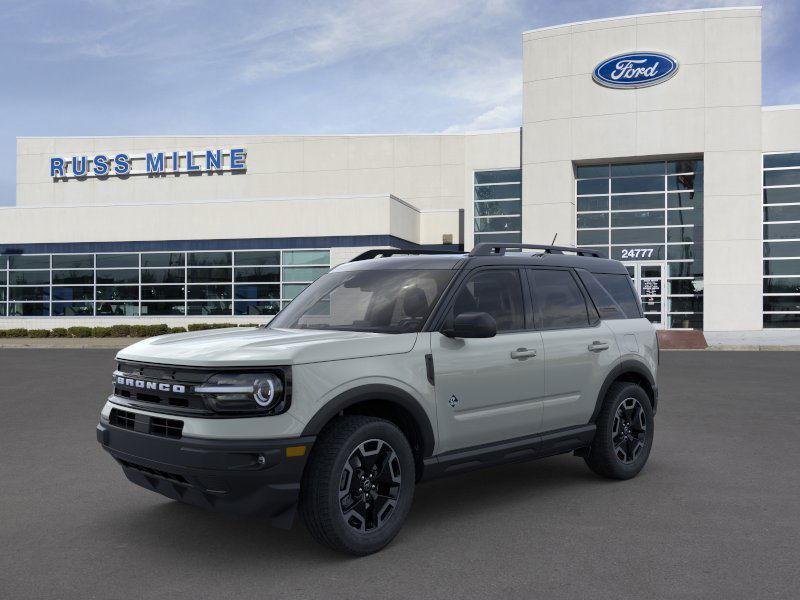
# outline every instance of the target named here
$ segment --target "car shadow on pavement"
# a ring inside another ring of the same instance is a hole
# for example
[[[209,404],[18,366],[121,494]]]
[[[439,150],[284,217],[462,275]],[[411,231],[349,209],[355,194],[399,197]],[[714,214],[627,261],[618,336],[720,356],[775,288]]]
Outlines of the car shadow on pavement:
[[[147,548],[151,559],[158,559],[158,554],[163,554],[165,560],[175,560],[176,554],[196,565],[205,558],[211,566],[222,566],[227,562],[240,568],[263,566],[264,551],[279,549],[282,563],[297,562],[307,566],[309,561],[322,563],[352,559],[331,551],[315,543],[298,518],[290,531],[273,528],[266,519],[226,515],[165,499],[148,496],[152,500],[139,509],[112,514],[102,526],[105,531],[120,537],[120,543],[130,544],[134,539],[138,547]],[[575,486],[604,485],[604,481],[588,471],[582,460],[566,456],[501,466],[452,476],[421,484],[417,487],[413,506],[407,522],[395,544],[421,536],[428,536],[427,530],[444,526],[451,530],[464,527],[465,542],[476,519],[507,519],[506,513],[530,505],[556,492],[561,496]]]

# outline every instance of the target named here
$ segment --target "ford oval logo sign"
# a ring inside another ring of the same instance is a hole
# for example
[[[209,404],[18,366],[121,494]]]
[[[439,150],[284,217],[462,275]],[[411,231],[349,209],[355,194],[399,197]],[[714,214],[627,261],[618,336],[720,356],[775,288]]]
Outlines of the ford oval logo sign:
[[[594,81],[603,86],[613,88],[638,88],[656,85],[672,77],[678,71],[678,61],[666,54],[651,52],[636,52],[618,55],[608,59],[601,63],[594,69],[593,76]]]

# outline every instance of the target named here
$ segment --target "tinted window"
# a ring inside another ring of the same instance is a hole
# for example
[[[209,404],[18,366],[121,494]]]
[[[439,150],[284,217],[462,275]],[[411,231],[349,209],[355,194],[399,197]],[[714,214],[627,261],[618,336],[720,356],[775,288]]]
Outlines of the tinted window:
[[[497,331],[507,331],[520,330],[525,328],[523,299],[519,274],[518,270],[487,270],[472,276],[459,290],[447,321],[448,327],[459,314],[469,312],[484,312],[490,314],[495,320],[497,324]]]
[[[96,268],[114,268],[137,267],[139,259],[138,254],[98,254],[96,258]]]
[[[171,267],[184,266],[185,262],[185,258],[183,253],[149,253],[141,255],[141,267]]]
[[[594,278],[600,283],[623,311],[628,318],[639,318],[641,315],[638,302],[633,289],[630,277],[623,274],[594,274]]]
[[[303,250],[301,251],[284,251],[283,261],[285,265],[327,265],[330,259],[329,255],[329,251],[323,250]]]
[[[52,255],[52,269],[59,269],[90,268],[94,267],[94,259],[93,255]]]
[[[539,318],[539,324],[542,329],[586,327],[590,324],[585,300],[577,284],[569,271],[535,269],[530,271],[533,297]]]
[[[581,269],[577,271],[601,317],[605,319],[623,319],[627,316],[624,311],[605,288],[594,278],[596,277],[587,271]]]
[[[510,170],[482,171],[475,171],[475,184],[486,184],[508,182],[516,182],[520,180],[521,176],[521,170],[508,169]]]

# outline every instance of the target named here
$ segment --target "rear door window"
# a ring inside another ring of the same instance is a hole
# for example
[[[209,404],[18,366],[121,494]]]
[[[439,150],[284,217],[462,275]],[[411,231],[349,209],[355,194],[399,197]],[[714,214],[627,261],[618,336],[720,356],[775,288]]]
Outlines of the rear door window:
[[[566,270],[530,269],[528,273],[539,327],[543,329],[561,329],[586,327],[590,326],[588,310],[584,296],[570,272]]]

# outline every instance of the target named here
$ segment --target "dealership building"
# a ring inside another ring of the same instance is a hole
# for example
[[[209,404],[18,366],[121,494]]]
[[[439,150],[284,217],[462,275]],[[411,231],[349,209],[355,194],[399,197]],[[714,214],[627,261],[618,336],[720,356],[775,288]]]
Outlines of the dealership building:
[[[479,242],[577,244],[625,262],[641,293],[646,316],[660,327],[718,332],[762,332],[800,328],[800,106],[762,106],[761,11],[760,7],[685,11],[622,17],[543,28],[523,33],[523,120],[517,129],[459,134],[18,138],[16,206],[0,209],[0,327],[45,327],[140,322],[180,324],[202,321],[265,322],[315,278],[367,249],[375,247],[469,249]]]

